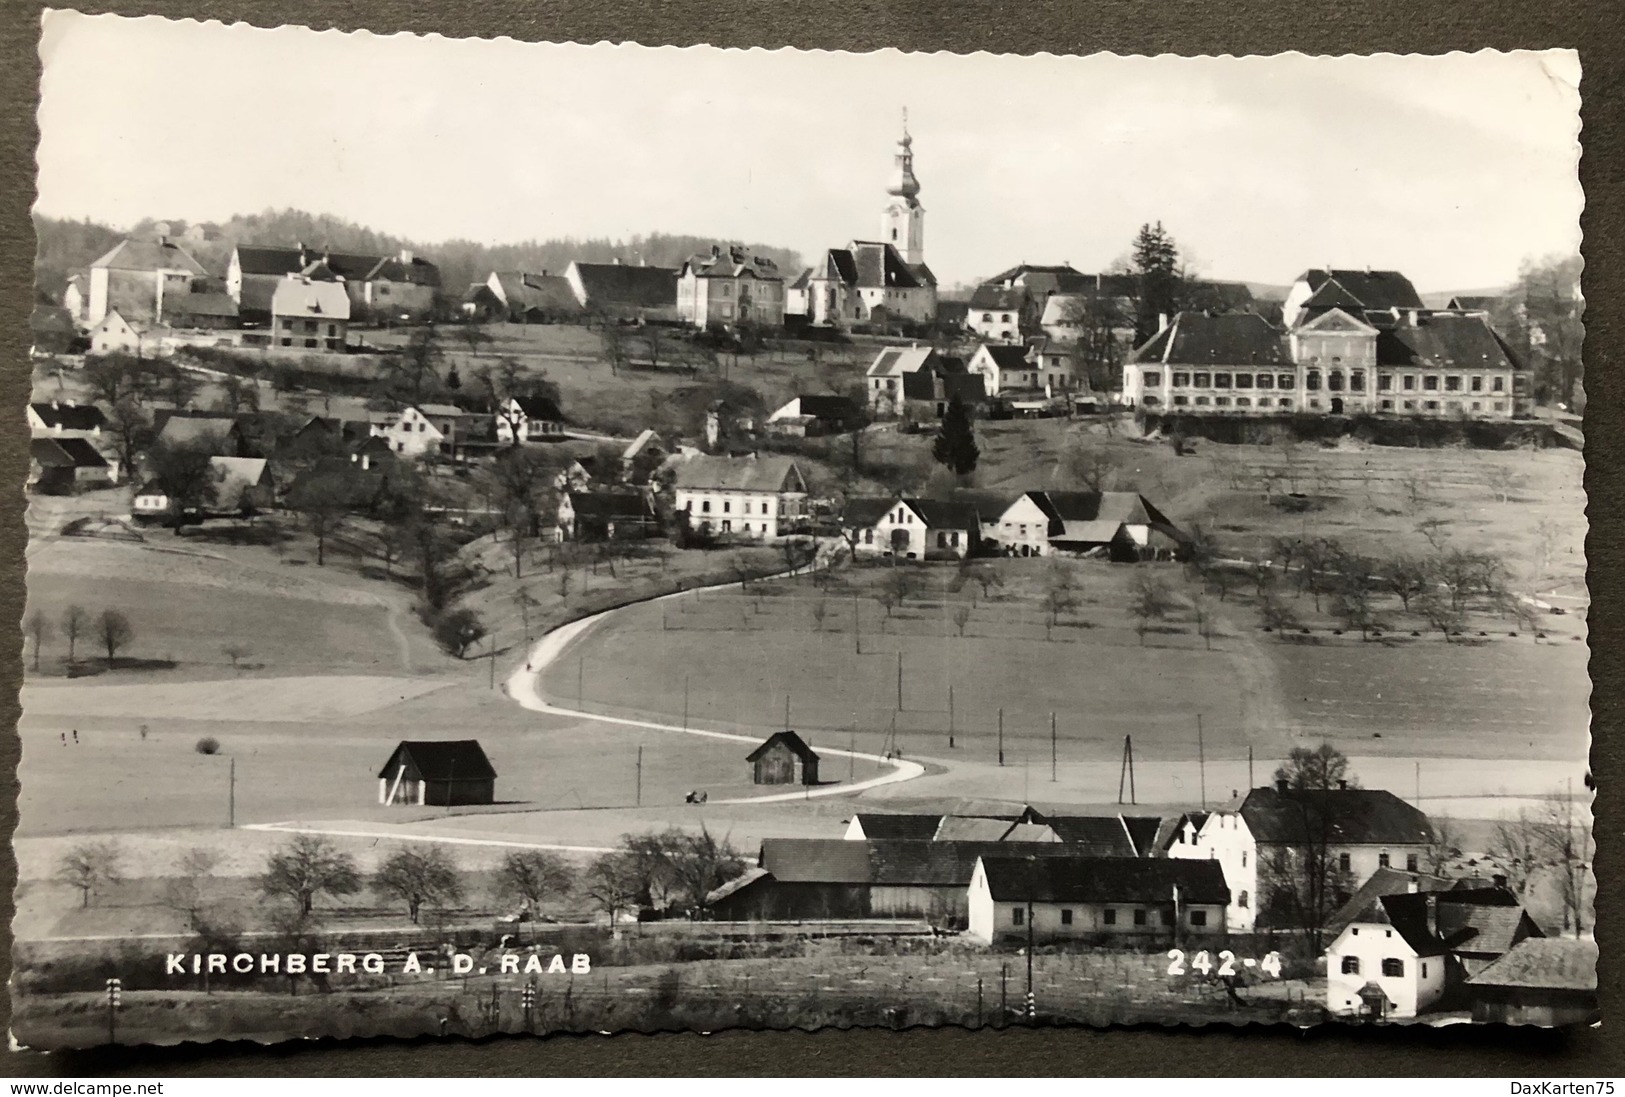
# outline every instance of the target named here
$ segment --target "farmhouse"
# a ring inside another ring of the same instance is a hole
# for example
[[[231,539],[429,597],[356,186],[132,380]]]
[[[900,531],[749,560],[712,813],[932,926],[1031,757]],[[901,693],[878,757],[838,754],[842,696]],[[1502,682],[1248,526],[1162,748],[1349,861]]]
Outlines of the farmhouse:
[[[856,813],[849,819],[843,841],[894,840],[930,841],[934,838],[944,816],[933,814],[908,814]]]
[[[911,559],[942,559],[963,558],[975,553],[979,544],[982,519],[975,505],[968,502],[899,497],[893,499],[855,497],[847,501],[842,520],[843,534],[855,555],[893,556]]]
[[[95,404],[78,404],[70,400],[54,400],[29,403],[26,414],[32,437],[71,437],[93,439],[100,438],[107,419]]]
[[[379,773],[379,804],[397,804],[450,806],[494,803],[495,772],[478,741],[470,739],[449,741],[401,741]]]
[[[1069,855],[1066,846],[1054,843],[1014,843],[893,840],[797,839],[764,839],[751,880],[721,889],[707,900],[714,917],[725,919],[922,918],[944,925],[965,926],[968,889],[977,858],[992,854],[1044,857]]]
[[[569,282],[564,276],[544,271],[538,272],[492,272],[484,283],[475,284],[485,290],[486,298],[498,306],[504,319],[520,323],[553,323],[570,321],[580,317],[583,310]]]
[[[239,310],[236,302],[228,294],[217,292],[194,292],[165,298],[161,320],[172,327],[205,331],[210,330],[229,330],[239,327]]]
[[[88,488],[112,483],[113,477],[108,461],[86,439],[73,437],[58,438],[35,438],[31,440],[29,472],[25,486],[30,490],[42,494],[68,494]]]
[[[236,417],[219,414],[176,411],[165,415],[157,425],[156,443],[172,447],[201,447],[218,456],[235,456],[244,452],[244,433]]]
[[[454,453],[469,414],[452,405],[424,404],[405,408],[401,412],[382,415],[371,427],[371,433],[386,440],[396,455],[411,458]]]
[[[1324,858],[1330,870],[1329,888],[1340,906],[1380,868],[1401,867],[1415,873],[1436,836],[1426,815],[1387,791],[1341,787],[1333,789],[1292,789],[1284,782],[1251,790],[1239,805],[1215,811],[1190,828],[1182,828],[1167,848],[1168,858],[1219,860],[1238,906],[1232,929],[1248,932],[1254,924],[1283,925],[1291,923],[1289,889],[1273,884],[1271,878],[1291,876],[1302,857]]]
[[[846,396],[830,395],[800,395],[793,398],[769,415],[766,421],[766,428],[769,433],[799,437],[810,437],[843,432],[850,428],[857,418],[857,410]]]
[[[972,411],[985,404],[987,397],[983,375],[968,373],[962,359],[938,354],[933,348],[912,346],[907,348],[886,348],[879,352],[866,373],[866,390],[870,413],[878,417],[908,416],[918,418],[941,418],[948,403],[956,394]]]
[[[1172,556],[1188,538],[1152,502],[1133,492],[1028,491],[1012,502],[996,517],[984,523],[982,535],[1006,556],[1031,556],[1101,552],[1120,562]]]
[[[967,904],[969,935],[988,943],[1008,938],[1046,940],[1085,939],[1164,944],[1221,936],[1225,931],[1229,893],[1221,870],[1212,862],[1070,856],[1041,858],[984,852],[978,859],[969,884]]]
[[[303,275],[290,275],[277,284],[271,298],[271,319],[270,346],[336,352],[344,350],[351,313],[351,303],[343,285],[334,282],[313,280]]]
[[[191,292],[193,280],[207,275],[205,268],[184,249],[163,235],[154,240],[138,240],[126,238],[92,263],[89,270],[88,300],[84,320],[93,327],[100,324],[110,312],[118,311],[128,323],[154,324],[162,313],[165,299]]]
[[[591,541],[640,539],[658,535],[660,528],[659,520],[647,497],[640,491],[562,491],[558,502],[555,532],[557,541]]]
[[[90,354],[105,354],[119,352],[138,355],[159,352],[166,329],[150,322],[127,320],[118,309],[109,311],[89,328],[88,335]]]
[[[799,468],[790,457],[752,454],[744,457],[718,456],[695,456],[676,467],[675,510],[686,515],[692,529],[765,541],[800,531],[807,521],[807,488]]]
[[[819,756],[801,737],[791,730],[784,730],[773,734],[746,757],[753,767],[753,783],[760,785],[790,784],[815,785],[819,783],[818,772]]]
[[[983,343],[973,354],[967,367],[970,372],[983,377],[985,390],[989,396],[999,396],[1014,392],[1027,392],[1038,387],[1038,365],[1030,359],[1027,347],[1018,343],[991,344]]]
[[[678,273],[675,269],[623,264],[618,259],[612,263],[586,263],[571,261],[563,276],[573,292],[577,305],[585,311],[621,318],[657,319],[675,319],[676,313]]]
[[[563,437],[565,428],[563,414],[555,400],[545,396],[510,397],[500,405],[493,421],[498,443],[511,444],[517,439],[522,442],[555,441]]]
[[[1588,939],[1529,937],[1517,943],[1499,959],[1469,979],[1465,989],[1475,1023],[1530,1024],[1549,1026],[1590,1023],[1597,1019],[1597,943]]]
[[[709,255],[694,256],[684,262],[678,273],[676,292],[676,306],[679,319],[696,327],[751,325],[777,328],[783,326],[785,298],[784,282],[775,263],[764,257],[750,255],[746,249],[731,245],[725,248],[713,245]]]
[[[236,303],[243,323],[260,326],[270,322],[275,312],[273,297],[280,284],[291,277],[337,285],[350,304],[344,318],[360,320],[370,318],[419,319],[431,312],[441,283],[438,266],[404,249],[393,255],[358,255],[306,248],[302,243],[294,247],[237,245],[229,262],[226,279],[226,292]]]

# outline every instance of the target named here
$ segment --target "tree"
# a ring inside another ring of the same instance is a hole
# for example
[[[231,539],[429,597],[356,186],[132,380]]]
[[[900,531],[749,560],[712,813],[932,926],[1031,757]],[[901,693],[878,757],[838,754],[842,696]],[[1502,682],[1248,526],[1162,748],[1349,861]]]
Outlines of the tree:
[[[1145,637],[1154,623],[1165,619],[1173,608],[1172,598],[1165,581],[1158,575],[1149,571],[1142,571],[1137,574],[1130,587],[1129,612],[1134,619],[1140,645],[1144,647]]]
[[[1333,814],[1311,799],[1299,796],[1283,799],[1279,816],[1285,840],[1274,843],[1259,858],[1260,916],[1267,924],[1293,926],[1303,934],[1312,953],[1319,954],[1326,922],[1345,901],[1355,882],[1350,872],[1344,869],[1334,847]]]
[[[569,892],[575,879],[575,870],[556,854],[541,850],[523,850],[506,853],[498,871],[496,888],[502,897],[516,899],[534,915],[546,900]]]
[[[1193,619],[1207,650],[1212,650],[1212,641],[1216,628],[1216,617],[1212,606],[1205,595],[1199,592],[1191,598]]]
[[[822,631],[829,609],[826,599],[820,598],[812,604],[810,611],[814,621],[816,631]]]
[[[1073,356],[1082,379],[1091,392],[1105,393],[1120,385],[1124,342],[1121,333],[1134,328],[1134,319],[1127,314],[1119,297],[1108,291],[1097,293],[1084,292],[1070,296],[1063,307],[1063,322],[1075,331],[1072,347]]]
[[[444,651],[459,659],[465,658],[467,651],[487,635],[488,630],[477,613],[470,608],[462,607],[442,613],[435,619],[432,630],[435,639]]]
[[[205,931],[209,926],[205,914],[208,898],[208,884],[213,879],[220,862],[219,852],[205,847],[192,847],[182,853],[175,863],[175,874],[166,881],[163,894],[163,904],[182,916],[189,931],[196,933]]]
[[[963,638],[967,626],[972,614],[972,607],[968,604],[961,602],[955,606],[952,612],[952,619],[959,636]]]
[[[1074,609],[1078,601],[1072,574],[1061,561],[1053,561],[1046,575],[1046,587],[1042,602],[1045,614],[1046,639],[1052,638],[1052,630],[1062,616]]]
[[[1290,605],[1284,601],[1273,591],[1268,591],[1260,601],[1260,615],[1265,626],[1283,634],[1299,627],[1299,620]]]
[[[426,389],[438,384],[440,380],[439,371],[444,359],[444,353],[439,340],[439,332],[431,323],[414,329],[400,352],[383,359],[384,378],[386,385],[396,398],[412,404],[420,402]]]
[[[150,446],[153,440],[152,420],[134,397],[126,395],[111,404],[107,417],[107,431],[115,441],[122,468],[128,470],[136,468],[137,454]]]
[[[1432,838],[1424,850],[1424,859],[1428,873],[1438,876],[1442,875],[1452,862],[1463,853],[1460,847],[1461,840],[1454,825],[1448,818],[1440,817],[1431,820]]]
[[[1155,334],[1164,318],[1170,318],[1179,311],[1183,288],[1179,246],[1159,221],[1142,225],[1132,245],[1131,264],[1138,291],[1137,313],[1135,319],[1135,346],[1139,345]]]
[[[114,842],[83,842],[72,847],[59,861],[56,880],[81,891],[81,908],[89,907],[102,888],[122,882],[121,851]]]
[[[1358,781],[1350,774],[1348,758],[1329,743],[1323,743],[1317,747],[1293,747],[1283,764],[1276,769],[1272,779],[1278,784],[1284,780],[1291,790],[1327,790],[1339,788],[1346,782],[1349,787],[1358,788]]]
[[[624,850],[598,855],[589,865],[583,879],[583,889],[606,913],[613,929],[618,925],[622,912],[639,910],[641,898],[647,890],[639,869],[638,857]]]
[[[504,451],[493,464],[491,471],[498,504],[508,528],[515,578],[521,578],[525,539],[539,537],[554,492],[552,485],[557,462],[553,457],[536,449],[515,447]]]
[[[118,651],[128,646],[134,636],[133,627],[125,614],[119,610],[110,608],[105,610],[96,618],[96,634],[99,642],[106,652],[107,664],[110,669]]]
[[[416,925],[423,905],[445,906],[461,901],[463,893],[462,884],[455,865],[442,846],[430,845],[404,847],[389,856],[380,866],[373,880],[373,888],[381,894],[398,898],[405,903],[410,920]]]
[[[950,398],[933,444],[932,453],[934,460],[959,476],[967,476],[975,470],[980,456],[969,411],[957,393]]]
[[[1535,396],[1546,402],[1575,405],[1583,381],[1584,301],[1579,289],[1583,262],[1579,255],[1552,255],[1539,259],[1529,258],[1523,262],[1516,282],[1492,314],[1492,325],[1535,374]]]
[[[986,563],[962,565],[961,574],[969,581],[976,583],[984,600],[988,598],[992,589],[997,588],[1002,588],[1002,578],[996,568]]]
[[[54,631],[52,623],[43,610],[35,609],[29,613],[24,622],[24,628],[33,648],[33,669],[37,672],[40,668],[43,645],[51,639]]]
[[[914,591],[914,580],[908,569],[895,567],[887,572],[880,585],[883,593],[891,595],[895,605],[901,606]]]
[[[192,443],[174,444],[163,442],[154,445],[147,454],[148,476],[168,497],[172,514],[178,519],[186,514],[195,513],[214,500],[215,479],[212,458],[223,450],[224,442],[217,437],[203,437]]]
[[[269,897],[290,899],[302,915],[313,913],[315,897],[325,894],[336,898],[353,894],[361,889],[361,880],[352,856],[339,850],[323,837],[311,834],[297,834],[281,849],[270,855],[260,881],[261,892]]]
[[[1379,580],[1386,589],[1401,600],[1403,609],[1409,613],[1412,599],[1426,591],[1428,582],[1428,570],[1423,562],[1412,557],[1402,555],[1392,559],[1378,569]]]
[[[335,466],[315,471],[297,481],[287,495],[286,505],[299,515],[315,540],[318,566],[325,566],[325,550],[328,539],[341,529],[356,507],[358,496],[358,484],[356,476],[349,465]]]
[[[1060,467],[1069,485],[1080,485],[1088,491],[1099,492],[1110,490],[1114,485],[1123,465],[1118,457],[1104,445],[1093,443],[1080,436],[1072,438],[1063,453]]]
[[[68,662],[70,666],[74,663],[77,639],[90,627],[90,615],[79,605],[71,605],[64,611],[61,624],[68,646]]]

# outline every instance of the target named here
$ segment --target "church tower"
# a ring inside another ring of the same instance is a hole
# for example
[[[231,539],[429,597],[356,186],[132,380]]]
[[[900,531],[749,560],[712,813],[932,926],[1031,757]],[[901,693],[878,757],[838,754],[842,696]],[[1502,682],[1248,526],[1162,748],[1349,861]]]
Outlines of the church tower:
[[[911,267],[923,264],[923,232],[924,210],[918,199],[920,184],[913,172],[912,138],[907,130],[907,112],[905,107],[903,114],[903,130],[895,157],[895,165],[887,188],[888,198],[883,212],[881,240],[893,245]]]

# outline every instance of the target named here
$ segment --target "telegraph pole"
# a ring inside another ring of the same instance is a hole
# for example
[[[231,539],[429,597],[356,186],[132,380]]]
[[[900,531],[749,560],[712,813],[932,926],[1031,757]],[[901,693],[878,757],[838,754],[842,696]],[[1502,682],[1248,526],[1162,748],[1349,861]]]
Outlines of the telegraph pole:
[[[955,718],[954,693],[951,683],[948,688],[948,712],[949,716],[948,745],[951,750],[954,746]]]
[[[897,698],[896,707],[898,711],[903,711],[903,654],[899,650],[897,657],[896,694]]]
[[[122,983],[121,979],[115,977],[106,980],[109,1044],[116,1044],[116,1013],[121,1007],[121,999]]]
[[[1206,811],[1205,776],[1205,754],[1203,740],[1202,715],[1197,713],[1197,722],[1200,784],[1202,810]]]
[[[1026,980],[1027,984],[1025,1000],[1025,1015],[1030,1023],[1036,1015],[1033,983],[1033,958],[1035,941],[1034,912],[1033,901],[1029,898],[1027,905],[1027,918]]]
[[[578,707],[584,706],[584,694],[583,690],[584,672],[584,657],[578,655],[577,696]]]
[[[685,675],[684,682],[683,707],[683,715],[682,726],[684,730],[688,730],[689,710],[689,697],[690,679],[688,675]]]
[[[641,806],[641,776],[642,766],[643,746],[640,744],[637,749],[636,774],[635,806]]]
[[[1002,706],[998,711],[998,763],[1001,767],[1005,764],[1004,749],[1004,716]]]
[[[1124,749],[1120,771],[1120,779],[1117,803],[1122,805],[1125,779],[1127,783],[1130,804],[1137,804],[1134,780],[1132,746],[1131,735],[1125,735]]]
[[[489,683],[488,688],[494,690],[495,686],[496,635],[494,629],[489,638]]]
[[[1248,752],[1248,789],[1254,788],[1254,773],[1253,766],[1254,758],[1252,745],[1249,743]]]
[[[787,691],[785,699],[784,729],[789,731],[791,724],[791,694]]]
[[[859,600],[858,595],[854,592],[853,599],[854,621],[854,634],[855,654],[861,655],[861,629]]]
[[[1050,712],[1050,722],[1052,753],[1052,772],[1051,781],[1056,783],[1057,777],[1057,740],[1056,715],[1054,711]]]
[[[235,759],[233,755],[229,759],[228,824],[228,826],[234,828],[235,824]]]
[[[849,783],[855,782],[855,717],[854,724],[849,730]]]

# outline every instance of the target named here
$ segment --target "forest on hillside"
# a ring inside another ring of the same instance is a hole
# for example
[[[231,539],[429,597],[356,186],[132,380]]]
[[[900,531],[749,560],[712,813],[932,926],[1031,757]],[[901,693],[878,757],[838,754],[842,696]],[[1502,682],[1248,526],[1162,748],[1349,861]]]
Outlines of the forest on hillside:
[[[561,273],[570,261],[609,262],[618,258],[627,263],[677,267],[687,257],[710,250],[713,244],[745,244],[752,253],[773,260],[788,279],[802,270],[802,257],[792,249],[686,234],[656,233],[635,235],[623,240],[566,237],[492,245],[460,239],[431,243],[408,240],[329,215],[287,209],[237,215],[225,221],[202,223],[201,239],[186,237],[192,222],[149,218],[122,230],[90,221],[34,216],[38,242],[35,265],[37,289],[47,298],[57,300],[70,274],[85,268],[125,237],[150,238],[165,233],[176,239],[213,274],[223,277],[233,248],[239,243],[320,248],[356,254],[391,254],[406,248],[440,266],[444,293],[459,298],[473,280],[483,281],[493,270]]]

